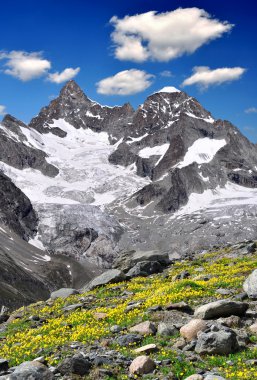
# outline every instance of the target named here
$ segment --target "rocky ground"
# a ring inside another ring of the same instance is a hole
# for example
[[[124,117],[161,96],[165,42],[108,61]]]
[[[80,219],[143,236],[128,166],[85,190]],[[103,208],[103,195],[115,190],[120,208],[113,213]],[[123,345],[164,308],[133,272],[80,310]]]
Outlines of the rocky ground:
[[[211,252],[203,252],[190,259],[168,262],[167,258],[152,252],[142,255],[134,254],[130,264],[125,256],[115,265],[121,268],[108,271],[93,280],[79,291],[65,288],[52,293],[51,298],[45,302],[39,302],[18,310],[11,314],[3,308],[0,318],[0,379],[20,380],[31,379],[135,379],[141,376],[145,379],[175,380],[188,380],[257,379],[257,321],[257,253],[255,241],[220,248]]]

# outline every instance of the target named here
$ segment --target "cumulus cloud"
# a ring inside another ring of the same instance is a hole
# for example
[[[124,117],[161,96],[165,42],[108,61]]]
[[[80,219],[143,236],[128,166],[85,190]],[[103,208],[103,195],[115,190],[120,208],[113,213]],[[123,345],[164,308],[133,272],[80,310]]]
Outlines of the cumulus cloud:
[[[10,52],[0,52],[0,60],[6,60],[4,65],[5,69],[4,68],[4,73],[10,75],[23,81],[28,81],[32,79],[38,78],[46,74],[51,67],[51,62],[47,60],[42,57],[42,53],[38,52],[34,52],[30,53],[23,51],[12,51]]]
[[[78,67],[74,69],[72,68],[67,68],[65,69],[61,72],[50,73],[48,76],[48,80],[54,83],[55,83],[59,84],[67,81],[73,78],[79,73],[80,69],[80,67]]]
[[[119,72],[113,76],[103,79],[97,83],[97,92],[101,94],[108,95],[129,95],[138,93],[148,88],[152,83],[151,79],[154,77],[152,74],[149,74],[144,71],[135,69],[132,69]]]
[[[165,70],[161,72],[160,75],[160,76],[165,77],[172,77],[173,75],[171,71],[169,70]]]
[[[6,113],[6,107],[4,105],[0,105],[0,116],[4,116]]]
[[[163,13],[159,13],[152,11],[132,16],[128,15],[120,19],[116,15],[111,18],[110,23],[114,26],[114,30],[111,36],[115,47],[115,57],[120,60],[129,60],[138,62],[142,62],[150,59],[160,61],[168,61],[185,54],[191,54],[204,44],[222,36],[225,32],[229,32],[234,26],[226,21],[220,21],[211,17],[205,10],[194,7],[195,8],[179,8],[173,11]]]
[[[249,114],[252,113],[257,113],[257,108],[255,107],[251,107],[247,109],[246,108],[245,113]]]
[[[187,78],[183,81],[182,86],[199,85],[202,89],[207,88],[212,85],[219,85],[226,82],[229,82],[240,79],[243,74],[246,70],[245,68],[237,67],[229,68],[225,67],[212,70],[206,66],[198,66],[193,68],[193,74]]]

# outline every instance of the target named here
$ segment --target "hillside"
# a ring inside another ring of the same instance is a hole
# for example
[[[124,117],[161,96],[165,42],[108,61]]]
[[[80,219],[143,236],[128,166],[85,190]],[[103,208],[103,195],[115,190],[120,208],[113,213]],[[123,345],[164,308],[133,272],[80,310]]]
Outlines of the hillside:
[[[49,301],[36,303],[18,310],[5,318],[9,320],[0,325],[0,357],[9,361],[10,367],[35,359],[39,364],[27,363],[26,373],[38,373],[36,379],[119,379],[138,378],[142,374],[144,379],[172,379],[183,380],[194,374],[199,374],[189,379],[234,379],[257,379],[256,364],[256,301],[249,297],[256,283],[252,282],[253,288],[243,286],[247,293],[242,289],[243,284],[251,272],[257,268],[257,259],[256,244],[252,242],[221,247],[217,250],[207,251],[195,255],[194,259],[178,260],[170,264],[162,273],[134,278],[117,283],[109,284],[63,298],[52,299],[59,294],[54,293]],[[21,366],[4,371],[1,379],[29,379],[24,374],[25,369]],[[141,366],[132,361],[142,354],[147,364]],[[215,301],[219,301],[204,308],[199,307]],[[4,360],[0,360],[0,369],[4,368]],[[4,375],[6,371],[14,375]]]

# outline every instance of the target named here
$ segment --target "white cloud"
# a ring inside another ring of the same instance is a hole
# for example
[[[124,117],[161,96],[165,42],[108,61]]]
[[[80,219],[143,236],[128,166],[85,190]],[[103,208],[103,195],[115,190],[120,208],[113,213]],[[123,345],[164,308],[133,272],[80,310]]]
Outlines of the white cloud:
[[[139,92],[143,91],[149,87],[152,83],[151,79],[155,76],[149,74],[144,71],[135,69],[131,69],[129,70],[121,71],[113,76],[105,78],[97,83],[97,92],[101,94],[108,95],[128,95],[135,94]]]
[[[197,85],[203,88],[207,88],[211,85],[219,85],[226,82],[229,82],[240,79],[240,78],[246,70],[245,68],[237,67],[229,68],[225,67],[212,70],[206,66],[198,66],[193,68],[193,74],[187,78],[183,81],[182,86]]]
[[[12,51],[10,52],[0,52],[0,60],[6,60],[5,66],[4,73],[10,75],[23,81],[28,81],[32,79],[38,78],[46,74],[51,67],[51,62],[47,60],[42,57],[42,53],[38,52],[34,52],[30,53],[23,51]]]
[[[204,44],[221,36],[232,29],[233,25],[225,21],[220,21],[211,17],[205,10],[194,7],[195,8],[179,8],[173,11],[163,13],[159,13],[152,11],[145,13],[132,16],[126,16],[120,20],[116,15],[112,17],[110,22],[114,27],[114,31],[111,36],[115,46],[115,57],[121,60],[129,60],[138,62],[142,62],[148,59],[163,61],[168,61],[185,54],[191,54]]]
[[[169,70],[165,70],[161,72],[160,75],[160,76],[165,77],[173,77],[173,75],[171,71]]]
[[[50,73],[48,76],[48,80],[55,83],[59,84],[67,81],[73,78],[79,73],[80,69],[78,66],[76,69],[71,68],[67,68],[65,69],[61,72]]]
[[[255,107],[251,107],[247,109],[246,108],[245,113],[249,114],[250,113],[257,113],[257,108]]]
[[[4,116],[6,113],[6,107],[4,105],[0,105],[0,116]]]

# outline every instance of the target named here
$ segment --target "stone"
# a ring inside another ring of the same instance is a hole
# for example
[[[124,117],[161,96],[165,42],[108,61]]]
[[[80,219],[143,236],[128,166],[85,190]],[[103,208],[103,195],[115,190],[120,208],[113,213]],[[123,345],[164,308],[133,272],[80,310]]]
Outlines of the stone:
[[[156,352],[158,349],[156,344],[150,344],[143,346],[134,350],[134,352],[140,354],[140,353],[144,354],[148,354],[152,352]]]
[[[0,372],[7,371],[9,367],[8,360],[1,358],[0,359]]]
[[[226,380],[226,379],[218,375],[213,374],[209,374],[203,379],[206,380]]]
[[[228,317],[232,315],[243,316],[248,308],[249,305],[246,303],[233,301],[225,299],[223,300],[216,301],[203,305],[196,309],[194,314],[195,318],[206,319],[215,319],[221,317]]]
[[[216,326],[214,325],[208,330],[199,333],[197,343],[195,348],[195,352],[199,354],[208,354],[227,355],[238,351],[239,347],[236,333],[231,329],[227,327],[223,326]]]
[[[143,355],[141,356],[139,356],[133,360],[129,368],[129,370],[130,374],[134,374],[139,375],[147,374],[153,372],[156,366],[154,362],[150,357]]]
[[[155,326],[152,322],[148,321],[144,321],[146,322],[142,322],[130,328],[129,331],[132,332],[138,333],[142,335],[154,335],[156,332],[157,331]]]
[[[104,319],[106,318],[108,314],[103,312],[97,312],[93,314],[94,318],[98,320]]]
[[[249,326],[249,331],[250,329],[251,333],[257,335],[257,322],[255,322],[255,323]]]
[[[15,368],[14,372],[10,375],[8,375],[8,379],[13,380],[51,380],[53,379],[53,375],[49,368],[47,367],[43,364],[37,361],[29,361],[21,364],[17,367]]]
[[[240,327],[241,325],[241,318],[237,316],[232,315],[232,316],[225,318],[220,318],[216,321],[228,327]]]
[[[249,298],[257,299],[257,269],[255,269],[248,277],[245,281],[243,285],[243,288],[244,290],[247,294]]]
[[[184,380],[203,380],[204,379],[202,375],[198,374],[195,374],[191,375]]]
[[[208,328],[207,324],[204,320],[200,319],[192,319],[191,321],[180,328],[180,335],[188,341],[190,341],[196,338],[198,333],[207,329]]]
[[[126,275],[127,275],[128,278],[140,277],[139,276],[145,277],[152,274],[156,273],[160,273],[163,269],[163,266],[157,261],[141,261],[143,262],[139,262],[128,271]]]
[[[140,343],[142,339],[142,336],[135,334],[125,334],[127,335],[122,335],[117,338],[117,343],[121,346],[125,346],[125,347],[130,345]]]
[[[157,330],[157,334],[163,336],[172,336],[176,335],[179,331],[173,324],[163,323],[165,322],[160,322],[158,325]]]
[[[80,309],[84,306],[83,305],[82,303],[77,303],[79,304],[74,304],[63,307],[62,309],[64,312],[78,310],[76,309]]]
[[[137,251],[133,250],[131,251],[122,252],[117,259],[114,264],[115,267],[121,269],[125,272],[127,272],[132,268],[138,263],[143,262],[158,262],[164,267],[170,264],[169,254],[168,253],[155,250],[149,251]]]
[[[73,374],[81,376],[87,375],[92,365],[88,360],[89,359],[85,358],[80,354],[77,354],[73,356],[74,357],[64,359],[57,367],[58,372],[62,375],[68,375]]]
[[[192,308],[186,303],[183,301],[181,301],[181,302],[169,304],[170,305],[166,306],[166,309],[170,311],[171,310],[177,310],[182,312],[189,313],[189,314],[193,312]]]
[[[121,327],[117,325],[113,325],[112,327],[111,325],[110,331],[113,333],[118,333],[123,329]]]
[[[97,287],[105,285],[111,283],[117,283],[123,281],[127,279],[126,276],[121,270],[117,269],[110,269],[95,278],[88,284],[84,287],[84,290],[91,290]]]
[[[79,293],[76,289],[68,288],[62,288],[60,289],[55,291],[51,293],[50,298],[52,299],[63,298],[63,299],[67,298],[72,295],[78,294]]]

